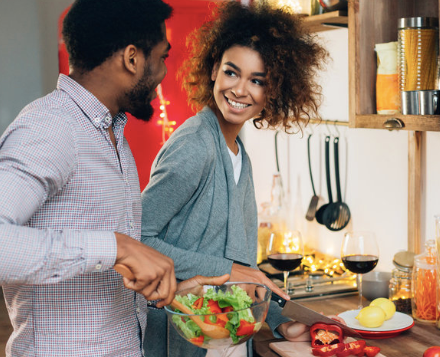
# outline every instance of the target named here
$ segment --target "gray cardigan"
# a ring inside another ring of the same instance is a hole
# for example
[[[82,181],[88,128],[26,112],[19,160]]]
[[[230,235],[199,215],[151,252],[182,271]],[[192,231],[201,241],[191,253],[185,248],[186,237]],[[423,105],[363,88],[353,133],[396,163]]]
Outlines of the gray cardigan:
[[[256,268],[257,242],[257,211],[250,160],[241,141],[237,138],[242,149],[242,167],[239,182],[235,183],[232,164],[226,144],[215,114],[207,106],[195,116],[188,119],[172,135],[159,152],[152,166],[150,182],[142,194],[142,242],[156,249],[174,260],[177,280],[185,280],[198,274],[208,276],[216,276],[231,272],[232,264],[237,263]],[[149,313],[144,347],[147,356],[157,357],[170,356],[205,356],[206,350],[194,347],[177,335],[172,326],[167,327],[165,311],[152,309]],[[280,315],[278,306],[272,305],[266,320],[273,330],[280,324],[291,320]]]

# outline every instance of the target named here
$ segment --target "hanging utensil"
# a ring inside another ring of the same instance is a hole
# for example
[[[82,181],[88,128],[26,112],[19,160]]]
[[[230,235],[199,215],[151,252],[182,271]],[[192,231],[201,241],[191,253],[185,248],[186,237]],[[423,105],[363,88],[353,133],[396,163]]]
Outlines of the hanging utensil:
[[[306,218],[308,221],[312,221],[315,217],[316,212],[319,199],[319,198],[316,194],[313,178],[312,172],[311,161],[310,145],[310,141],[312,134],[310,134],[307,141],[308,159],[309,170],[313,194],[306,214]]]
[[[334,137],[334,153],[335,175],[336,179],[337,201],[329,206],[325,211],[323,217],[323,221],[326,226],[329,230],[336,231],[341,230],[346,227],[350,220],[351,214],[348,205],[342,201],[339,170],[339,137]]]
[[[320,207],[316,213],[316,220],[321,224],[325,224],[324,220],[324,214],[327,209],[329,205],[333,203],[332,196],[331,188],[330,169],[330,136],[326,136],[325,141],[325,158],[326,178],[328,195],[329,203],[325,204]]]

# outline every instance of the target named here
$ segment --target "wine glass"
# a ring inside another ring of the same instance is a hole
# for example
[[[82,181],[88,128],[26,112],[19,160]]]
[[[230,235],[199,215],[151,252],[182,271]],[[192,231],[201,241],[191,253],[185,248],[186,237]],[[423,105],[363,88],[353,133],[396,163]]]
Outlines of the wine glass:
[[[273,231],[270,235],[268,245],[266,250],[268,262],[277,270],[283,271],[284,279],[284,290],[288,294],[287,281],[290,272],[300,266],[303,256],[303,244],[300,231],[286,230],[288,231]]]
[[[379,251],[375,236],[375,234],[371,232],[349,232],[344,235],[341,251],[341,259],[346,269],[356,274],[358,291],[359,293],[359,302],[358,309],[363,309],[362,298],[362,274],[369,272],[375,268],[379,259]]]

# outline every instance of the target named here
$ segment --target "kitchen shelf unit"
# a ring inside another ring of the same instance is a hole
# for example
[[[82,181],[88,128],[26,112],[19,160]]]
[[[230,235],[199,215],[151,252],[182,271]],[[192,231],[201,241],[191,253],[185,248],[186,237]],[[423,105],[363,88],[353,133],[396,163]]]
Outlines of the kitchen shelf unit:
[[[408,249],[418,254],[422,251],[421,227],[422,188],[422,181],[426,171],[422,164],[422,148],[426,131],[440,131],[440,116],[436,115],[425,116],[417,115],[378,115],[376,111],[376,71],[377,65],[376,54],[374,50],[375,44],[397,41],[398,35],[397,24],[399,18],[408,17],[439,17],[439,0],[349,0],[348,5],[349,33],[349,124],[350,128],[364,128],[404,130],[408,130],[408,235],[407,239]]]
[[[426,170],[422,163],[422,145],[427,131],[440,131],[440,115],[423,116],[419,115],[379,115],[376,111],[376,73],[377,65],[376,54],[374,49],[376,44],[397,41],[397,24],[399,18],[408,17],[439,17],[439,0],[348,0],[348,18],[342,12],[334,12],[308,17],[305,21],[310,30],[315,32],[326,31],[332,29],[322,24],[331,21],[335,23],[348,21],[349,71],[349,128],[404,130],[408,131],[408,250],[413,251],[417,254],[422,251],[421,232],[422,180]]]

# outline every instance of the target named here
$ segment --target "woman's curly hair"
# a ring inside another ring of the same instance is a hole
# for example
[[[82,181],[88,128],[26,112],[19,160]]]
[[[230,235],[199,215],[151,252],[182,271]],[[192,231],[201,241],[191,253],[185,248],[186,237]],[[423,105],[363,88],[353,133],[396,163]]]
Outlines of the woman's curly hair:
[[[197,109],[206,106],[215,107],[213,92],[214,83],[211,79],[212,70],[215,64],[220,62],[225,51],[236,45],[251,48],[260,54],[266,69],[266,105],[260,117],[254,119],[254,125],[258,128],[266,127],[271,128],[283,127],[286,132],[290,131],[292,124],[318,116],[318,108],[321,102],[321,88],[315,81],[317,70],[323,69],[329,53],[316,41],[316,37],[306,32],[299,16],[291,13],[288,8],[275,8],[265,4],[252,3],[249,7],[234,1],[226,1],[215,8],[212,19],[190,34],[186,41],[191,55],[184,63],[179,72],[179,77],[183,78],[183,88],[187,91],[189,103]]]

